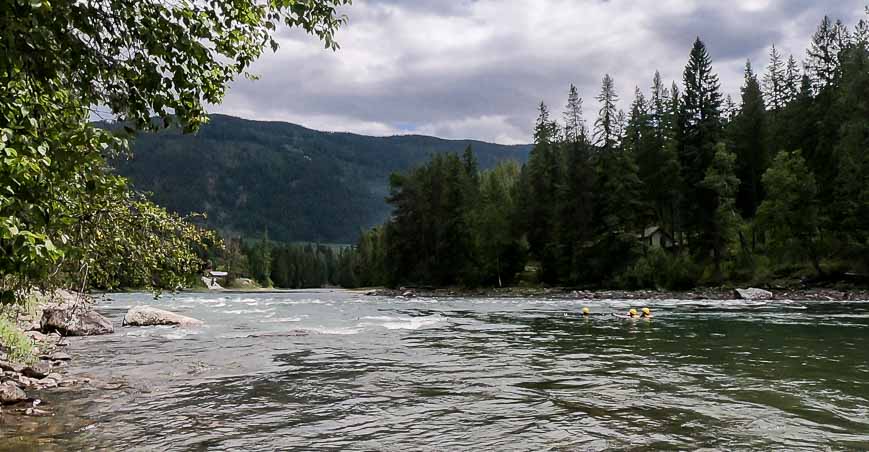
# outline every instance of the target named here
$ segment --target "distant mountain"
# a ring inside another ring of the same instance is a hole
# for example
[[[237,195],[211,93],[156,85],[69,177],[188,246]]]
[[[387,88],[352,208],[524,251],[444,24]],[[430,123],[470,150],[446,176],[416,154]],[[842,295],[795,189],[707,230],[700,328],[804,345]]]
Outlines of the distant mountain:
[[[360,230],[382,222],[388,217],[389,209],[384,200],[388,193],[388,177],[390,173],[406,169],[426,161],[433,153],[462,151],[471,144],[481,168],[490,168],[506,158],[526,162],[531,147],[527,145],[507,146],[469,140],[447,140],[424,136],[371,137],[347,133],[320,132],[289,123],[253,121],[222,115],[212,115],[209,122],[194,135],[185,135],[173,130],[139,135],[134,141],[134,159],[113,162],[119,173],[130,178],[137,189],[153,193],[153,200],[177,213],[203,212],[207,214],[207,225],[222,231],[256,238],[266,229],[271,239],[283,241],[316,241],[338,243],[354,243]]]

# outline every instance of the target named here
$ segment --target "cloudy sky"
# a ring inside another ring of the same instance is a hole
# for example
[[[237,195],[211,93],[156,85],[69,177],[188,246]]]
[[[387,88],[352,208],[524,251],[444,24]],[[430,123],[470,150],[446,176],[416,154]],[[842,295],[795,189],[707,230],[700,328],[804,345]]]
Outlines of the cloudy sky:
[[[693,39],[698,35],[707,43],[725,92],[737,98],[745,59],[750,57],[759,71],[765,66],[770,44],[801,59],[816,27],[825,13],[852,26],[862,15],[866,0],[367,0],[357,0],[343,11],[350,21],[336,36],[342,48],[336,52],[326,51],[315,39],[293,30],[280,33],[281,49],[267,54],[251,68],[261,77],[258,81],[240,80],[231,87],[224,104],[212,110],[252,119],[289,121],[320,130],[347,131],[371,135],[424,134],[448,138],[471,138],[508,144],[529,142],[538,102],[545,101],[555,113],[562,110],[570,82],[576,84],[585,100],[586,120],[593,120],[601,77],[607,72],[614,76],[623,106],[628,107],[636,85],[647,91],[656,68],[667,81],[680,79]]]

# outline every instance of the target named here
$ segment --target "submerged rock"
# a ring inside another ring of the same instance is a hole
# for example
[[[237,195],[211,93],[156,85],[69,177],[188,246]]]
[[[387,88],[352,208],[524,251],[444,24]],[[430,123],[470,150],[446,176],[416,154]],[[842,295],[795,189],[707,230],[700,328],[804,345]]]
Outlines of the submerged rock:
[[[123,321],[123,326],[145,326],[168,325],[175,325],[185,327],[194,327],[203,325],[202,321],[167,311],[147,306],[137,306],[130,309],[126,314]]]
[[[63,352],[55,352],[48,355],[44,355],[39,358],[50,361],[68,361],[72,359],[71,355]]]
[[[25,392],[16,386],[8,384],[2,384],[0,387],[0,404],[4,404],[6,405],[18,403],[27,400],[27,396]]]
[[[739,299],[750,300],[768,300],[773,298],[773,293],[766,290],[755,288],[750,288],[746,289],[735,289],[735,294]]]

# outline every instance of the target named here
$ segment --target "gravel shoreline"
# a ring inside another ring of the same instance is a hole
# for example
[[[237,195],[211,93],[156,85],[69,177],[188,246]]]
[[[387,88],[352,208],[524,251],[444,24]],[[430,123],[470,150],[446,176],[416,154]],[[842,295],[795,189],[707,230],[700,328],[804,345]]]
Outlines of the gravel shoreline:
[[[466,298],[542,298],[590,300],[619,299],[634,300],[642,299],[659,300],[732,300],[741,298],[730,288],[702,288],[684,291],[640,290],[633,291],[623,290],[583,290],[568,288],[528,288],[518,287],[475,289],[449,288],[415,288],[410,287],[396,289],[376,288],[362,292],[368,296],[443,298],[461,297]],[[820,288],[804,289],[781,289],[771,288],[772,295],[771,300],[814,301],[869,301],[869,290],[863,289],[844,290]]]

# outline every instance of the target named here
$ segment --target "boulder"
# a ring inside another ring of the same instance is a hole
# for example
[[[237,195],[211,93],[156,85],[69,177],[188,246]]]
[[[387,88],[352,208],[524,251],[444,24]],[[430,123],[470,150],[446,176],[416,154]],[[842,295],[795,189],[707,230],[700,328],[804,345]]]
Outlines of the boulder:
[[[735,289],[735,294],[738,299],[751,300],[768,300],[773,298],[773,293],[766,290],[755,288],[750,288],[746,289]]]
[[[113,325],[108,319],[86,306],[65,304],[46,308],[43,312],[42,327],[42,332],[57,332],[65,336],[90,336],[95,335],[110,334],[114,332]]]
[[[18,403],[27,400],[27,396],[24,391],[17,387],[13,385],[7,384],[2,384],[0,387],[0,404],[8,405]]]
[[[199,320],[151,307],[145,306],[137,306],[130,309],[126,314],[123,321],[123,326],[145,326],[168,325],[175,325],[185,327],[195,327],[200,326],[204,323]]]

